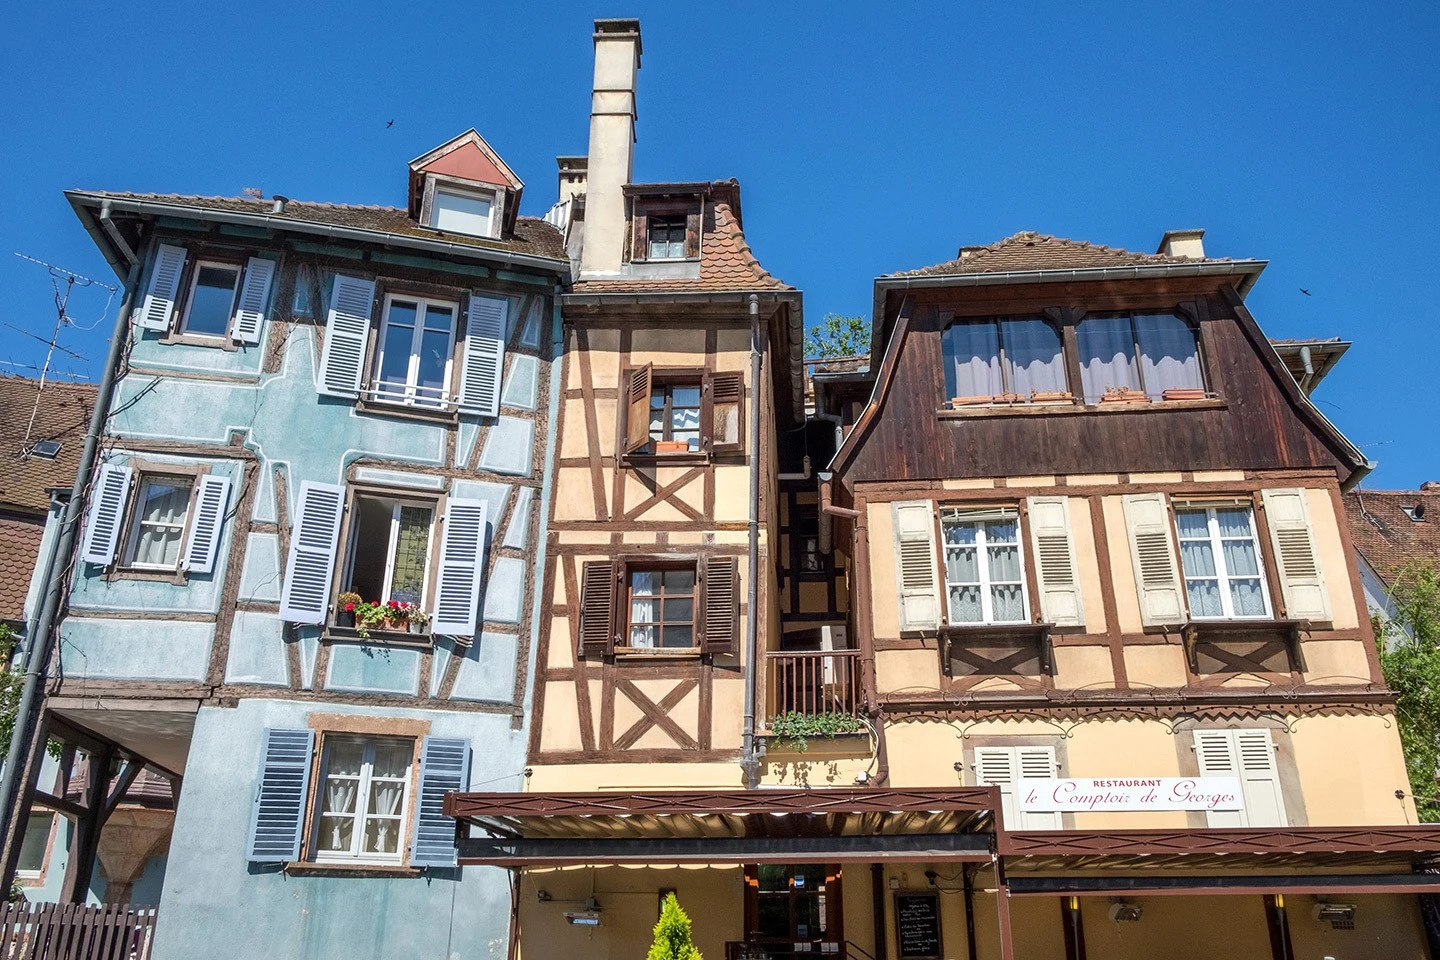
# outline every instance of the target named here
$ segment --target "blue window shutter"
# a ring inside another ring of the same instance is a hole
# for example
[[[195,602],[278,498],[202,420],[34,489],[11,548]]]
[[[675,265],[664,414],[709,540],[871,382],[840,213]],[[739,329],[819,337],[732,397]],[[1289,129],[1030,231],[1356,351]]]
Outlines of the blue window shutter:
[[[165,331],[170,327],[179,293],[179,287],[186,257],[186,250],[182,247],[166,244],[158,244],[147,291],[140,309],[135,315],[135,322],[140,328]]]
[[[434,634],[469,637],[475,635],[480,584],[484,568],[487,522],[487,503],[483,500],[452,497],[447,500],[432,626]]]
[[[213,573],[231,485],[230,479],[222,475],[211,474],[200,477],[199,492],[195,500],[194,515],[188,539],[181,558],[182,568],[192,573]]]
[[[253,257],[248,260],[232,323],[232,336],[238,342],[252,344],[259,343],[266,316],[272,283],[276,269],[276,262],[268,259]]]
[[[304,481],[301,487],[282,590],[279,615],[285,621],[320,625],[326,622],[337,544],[345,507],[345,492],[343,486]]]
[[[107,463],[100,466],[92,486],[80,558],[89,564],[107,565],[114,561],[117,551],[133,474],[132,468],[124,465]]]
[[[371,324],[372,303],[375,291],[375,281],[337,273],[335,278],[327,317],[325,339],[322,351],[318,389],[321,394],[353,398],[359,396],[363,375],[363,368]]]
[[[247,844],[247,861],[266,863],[289,862],[298,860],[305,817],[315,732],[308,730],[267,729],[265,731],[260,768]]]
[[[409,865],[425,867],[454,867],[457,863],[456,834],[458,822],[442,813],[444,793],[468,790],[471,746],[469,739],[425,737],[422,746],[419,791]]]
[[[499,410],[504,365],[505,341],[509,301],[503,298],[472,295],[469,300],[458,406],[463,412],[495,417]]]

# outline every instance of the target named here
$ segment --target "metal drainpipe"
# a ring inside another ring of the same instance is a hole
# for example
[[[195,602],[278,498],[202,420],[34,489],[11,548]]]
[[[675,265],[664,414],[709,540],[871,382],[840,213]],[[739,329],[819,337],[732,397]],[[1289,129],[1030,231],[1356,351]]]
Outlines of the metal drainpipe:
[[[749,474],[748,568],[745,663],[745,688],[742,766],[747,788],[753,788],[759,785],[759,760],[756,754],[755,738],[756,718],[756,685],[759,674],[758,666],[759,507],[760,485],[760,410],[762,354],[758,295],[750,294],[749,301],[751,331],[749,436],[748,440]]]
[[[29,639],[25,678],[4,768],[0,776],[0,811],[4,812],[4,849],[6,854],[0,888],[8,890],[14,879],[15,859],[12,855],[19,838],[20,825],[17,810],[19,774],[32,750],[42,698],[40,689],[50,657],[66,571],[70,568],[82,509],[97,458],[99,443],[109,416],[114,378],[129,332],[128,324],[140,269],[138,261],[130,267],[91,418],[70,497],[65,506],[41,592],[42,599],[33,634]]]

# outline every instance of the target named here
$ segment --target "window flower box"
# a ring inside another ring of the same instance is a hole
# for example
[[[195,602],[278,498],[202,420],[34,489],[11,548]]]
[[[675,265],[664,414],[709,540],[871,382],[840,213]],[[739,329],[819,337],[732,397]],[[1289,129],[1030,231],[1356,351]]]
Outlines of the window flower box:
[[[952,408],[992,404],[998,399],[993,396],[967,396],[965,397],[953,397],[950,401]]]
[[[1206,398],[1205,390],[1198,388],[1171,388],[1163,391],[1162,397],[1164,401],[1202,400]]]
[[[1030,396],[1030,401],[1036,403],[1072,403],[1074,399],[1073,393],[1066,391],[1059,391],[1047,392],[1035,391]]]
[[[1145,391],[1121,388],[1110,388],[1103,393],[1099,401],[1103,404],[1149,403],[1149,398]]]
[[[667,441],[662,440],[652,442],[655,454],[666,454],[685,453],[690,451],[689,443],[686,441]]]

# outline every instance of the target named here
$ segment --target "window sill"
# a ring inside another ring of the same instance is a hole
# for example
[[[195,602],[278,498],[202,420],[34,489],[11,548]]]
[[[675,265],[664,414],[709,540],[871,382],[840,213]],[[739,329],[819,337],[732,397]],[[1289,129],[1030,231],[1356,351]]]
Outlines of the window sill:
[[[1289,653],[1291,670],[1305,670],[1300,644],[1301,620],[1257,619],[1193,619],[1180,628],[1183,643],[1192,671],[1199,672],[1198,644],[1258,644],[1284,642]],[[1205,671],[1208,676],[1217,671]]]
[[[421,420],[435,423],[456,424],[459,420],[459,409],[448,403],[444,408],[434,408],[405,404],[401,402],[388,402],[381,400],[362,398],[355,403],[358,412],[384,416]]]
[[[304,876],[357,878],[384,878],[417,877],[422,876],[422,869],[401,864],[337,863],[311,861],[297,862],[286,863],[284,871],[287,875]]]
[[[333,625],[327,625],[320,639],[328,643],[345,643],[372,646],[395,647],[407,647],[429,649],[433,643],[433,633],[427,632],[418,634],[405,631],[382,629],[371,630],[369,638],[362,637],[354,627],[345,627]]]
[[[956,649],[982,649],[995,646],[1033,647],[1034,655],[1030,659],[1037,659],[1039,672],[1044,675],[1054,675],[1054,667],[1050,639],[1053,625],[1048,623],[1010,623],[1000,624],[977,623],[957,625],[947,624],[938,628],[939,650],[943,670],[948,676],[953,673],[953,660]],[[1006,675],[1002,670],[994,675]]]
[[[709,454],[702,450],[667,453],[652,453],[638,452],[627,454],[623,458],[625,462],[633,466],[645,466],[692,463],[708,463],[711,459]]]
[[[227,352],[238,352],[239,347],[231,338],[228,333],[223,336],[202,335],[176,332],[168,332],[161,338],[160,343],[167,345],[182,345],[222,349]]]
[[[648,661],[660,659],[695,659],[703,655],[703,650],[697,646],[688,648],[666,648],[646,649],[616,648],[614,655],[617,662],[622,661]]]
[[[1212,409],[1225,409],[1229,404],[1222,398],[1206,398],[1197,400],[1180,400],[1136,402],[1118,402],[1087,405],[1064,401],[1050,402],[980,405],[957,408],[939,408],[936,413],[938,419],[966,419],[978,417],[1003,417],[1142,413],[1146,412]]]
[[[188,574],[182,570],[158,570],[118,566],[113,568],[104,578],[106,582],[126,580],[169,583],[179,586],[185,586],[188,582]]]

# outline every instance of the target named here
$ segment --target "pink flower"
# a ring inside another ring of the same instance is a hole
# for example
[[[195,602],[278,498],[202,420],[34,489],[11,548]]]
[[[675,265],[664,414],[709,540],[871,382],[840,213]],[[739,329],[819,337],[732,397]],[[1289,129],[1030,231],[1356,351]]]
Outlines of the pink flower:
[[[354,612],[356,605],[353,603],[347,603],[345,608],[346,612]]]

